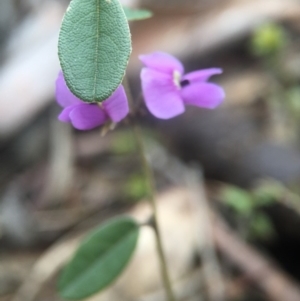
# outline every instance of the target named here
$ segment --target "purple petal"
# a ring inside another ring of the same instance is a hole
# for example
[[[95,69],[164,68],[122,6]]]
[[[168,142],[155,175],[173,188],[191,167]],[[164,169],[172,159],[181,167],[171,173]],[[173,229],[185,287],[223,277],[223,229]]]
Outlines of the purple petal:
[[[112,121],[116,123],[120,121],[127,116],[128,112],[129,112],[129,108],[127,99],[126,94],[122,85],[120,85],[117,89],[107,100],[103,102],[103,108]]]
[[[223,72],[222,69],[218,68],[208,68],[210,69],[205,69],[188,73],[182,77],[181,81],[187,80],[191,83],[202,82],[204,82],[208,80],[211,76],[215,75],[220,74]]]
[[[182,88],[181,93],[183,100],[185,104],[192,105],[205,108],[213,109],[219,105],[223,101],[225,97],[225,93],[223,89],[219,86],[215,84],[207,83],[202,83],[198,84],[194,84],[186,86]]]
[[[185,73],[184,72],[184,68],[181,62],[176,58],[166,53],[160,52],[156,52],[146,55],[140,55],[139,58],[142,61],[146,67],[162,72],[172,73],[172,75],[174,71],[178,71],[181,74]]]
[[[163,119],[168,119],[176,116],[184,112],[185,110],[183,102],[180,96],[180,92],[173,82],[172,76],[147,68],[143,68],[141,73],[142,87],[144,97],[146,105],[149,110],[155,117]]]
[[[83,102],[74,95],[72,93],[67,86],[63,75],[62,71],[60,71],[57,78],[56,83],[56,99],[59,105],[63,107],[69,107],[67,106],[78,104]]]
[[[69,115],[72,125],[77,129],[82,130],[89,130],[101,125],[105,123],[108,119],[108,118],[104,111],[96,104],[81,104],[76,106],[75,106]]]
[[[72,105],[74,106],[69,106],[63,109],[61,113],[59,114],[58,119],[63,122],[71,122],[70,117],[71,116],[69,116],[72,110],[77,106],[79,105]]]

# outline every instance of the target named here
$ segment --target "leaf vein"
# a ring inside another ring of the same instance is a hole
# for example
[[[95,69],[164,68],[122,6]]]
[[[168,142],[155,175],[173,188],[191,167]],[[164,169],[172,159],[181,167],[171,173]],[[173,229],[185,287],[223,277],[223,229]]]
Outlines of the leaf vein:
[[[95,66],[96,66],[94,74],[94,83],[93,96],[95,102],[96,100],[96,95],[97,77],[98,58],[99,44],[99,29],[100,11],[100,7],[99,0],[95,0],[96,2],[96,17],[97,21],[96,30],[96,43],[95,60]]]

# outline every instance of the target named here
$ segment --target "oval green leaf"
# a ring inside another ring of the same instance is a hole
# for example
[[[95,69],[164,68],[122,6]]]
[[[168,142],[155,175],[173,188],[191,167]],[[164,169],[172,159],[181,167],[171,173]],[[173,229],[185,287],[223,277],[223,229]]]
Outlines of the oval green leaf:
[[[127,18],[128,21],[141,20],[146,19],[152,17],[152,12],[148,10],[142,9],[134,9],[127,7],[123,6],[123,9]]]
[[[72,0],[65,14],[62,24],[59,37],[58,50],[59,58],[66,82],[70,90],[80,99],[87,102],[101,102],[108,98],[116,89],[120,84],[125,73],[131,51],[131,39],[128,22],[124,12],[118,0]]]
[[[127,217],[115,219],[98,228],[88,236],[78,249],[73,258],[65,268],[62,273],[59,279],[58,288],[60,293],[63,298],[71,300],[80,300],[88,297],[100,291],[105,288],[115,280],[125,267],[129,261],[136,247],[139,231],[139,227],[135,221]]]

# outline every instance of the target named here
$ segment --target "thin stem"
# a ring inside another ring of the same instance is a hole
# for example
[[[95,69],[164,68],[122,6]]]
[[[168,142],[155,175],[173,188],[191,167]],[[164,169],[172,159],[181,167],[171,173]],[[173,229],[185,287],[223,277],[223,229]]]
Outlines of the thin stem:
[[[133,116],[132,121],[134,135],[137,143],[138,150],[143,168],[147,184],[148,185],[149,199],[153,212],[153,227],[155,234],[157,251],[160,263],[161,273],[164,286],[167,298],[168,301],[176,301],[174,293],[172,287],[170,277],[168,271],[166,259],[163,248],[161,234],[158,221],[158,213],[156,201],[154,179],[152,171],[147,161],[144,143],[141,132],[141,130],[135,119],[135,116]],[[132,109],[134,115],[135,112],[133,100],[128,82],[126,75],[123,81],[127,95],[130,106]]]

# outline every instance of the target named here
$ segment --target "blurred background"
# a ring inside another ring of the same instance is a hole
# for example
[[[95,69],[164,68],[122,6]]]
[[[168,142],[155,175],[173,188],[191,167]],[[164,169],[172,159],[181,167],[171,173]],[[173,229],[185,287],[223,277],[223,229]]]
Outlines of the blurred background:
[[[214,111],[188,107],[186,113],[169,121],[155,120],[142,105],[139,118],[143,127],[149,161],[155,173],[162,230],[169,266],[179,300],[199,300],[300,301],[300,20],[300,2],[296,0],[123,0],[124,5],[151,9],[154,15],[151,19],[130,23],[134,50],[127,70],[135,101],[141,100],[139,73],[142,66],[137,55],[157,51],[166,51],[178,57],[184,64],[187,72],[203,68],[220,67],[225,73],[211,80],[223,86],[227,95],[224,103]],[[57,55],[57,42],[60,24],[69,0],[1,0],[0,5],[0,301],[61,300],[56,291],[56,280],[60,270],[73,253],[85,233],[110,217],[120,214],[130,214],[144,222],[150,211],[146,204],[147,193],[129,122],[125,121],[114,130],[104,134],[103,128],[81,133],[56,120],[60,110],[54,99],[54,83],[60,67]],[[125,274],[109,289],[89,300],[164,301],[152,235],[145,229],[141,234],[138,250]]]

